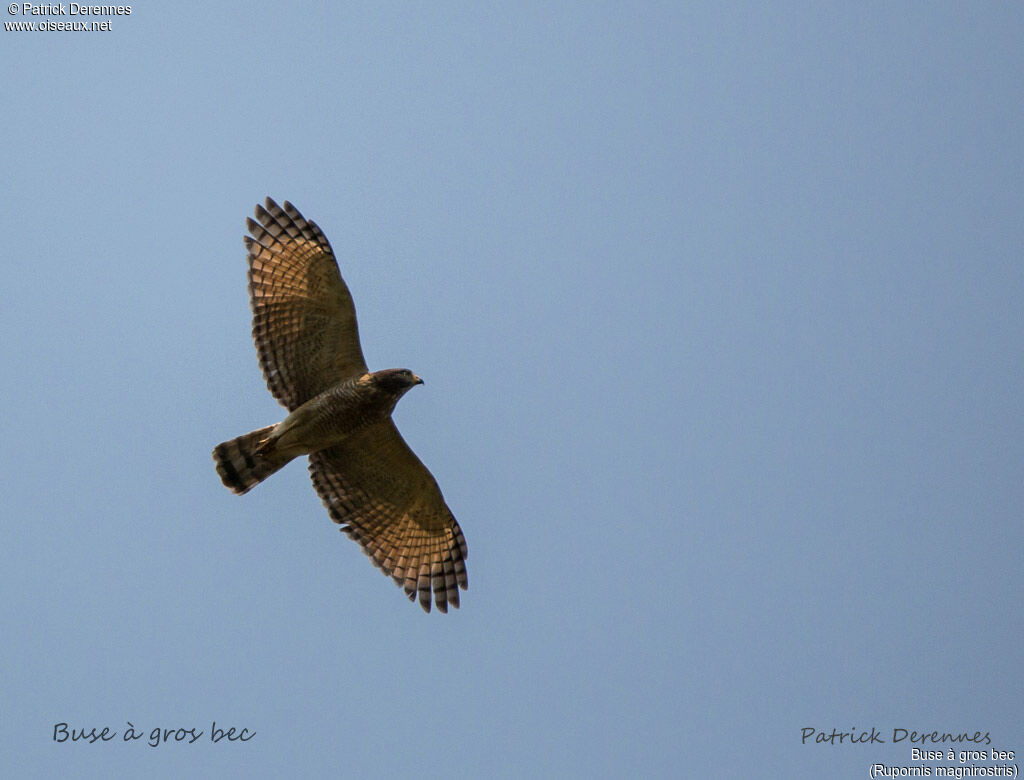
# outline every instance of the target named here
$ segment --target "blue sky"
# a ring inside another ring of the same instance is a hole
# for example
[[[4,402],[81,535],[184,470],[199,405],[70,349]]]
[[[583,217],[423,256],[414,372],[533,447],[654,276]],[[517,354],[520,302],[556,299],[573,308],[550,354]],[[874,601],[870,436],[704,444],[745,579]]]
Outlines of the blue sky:
[[[1024,102],[1024,12],[1018,4],[596,4],[136,4],[105,33],[1,32],[4,265],[1,590],[0,754],[23,777],[864,777],[871,765],[923,766],[892,730],[990,734],[989,748],[1024,751],[1021,584],[1024,492]],[[299,462],[240,499],[222,488],[209,455],[215,443],[282,418],[257,369],[245,289],[244,219],[265,195],[291,200],[329,236],[355,299],[370,367],[407,366],[425,378],[394,415],[405,437],[436,476],[468,539],[470,587],[456,613],[423,615],[330,522]],[[800,744],[806,729],[879,731],[886,744]],[[108,743],[54,743],[56,724],[116,731]],[[153,728],[203,730],[196,744],[146,744]],[[212,722],[256,732],[246,744],[208,741]],[[128,721],[146,738],[124,742]]]

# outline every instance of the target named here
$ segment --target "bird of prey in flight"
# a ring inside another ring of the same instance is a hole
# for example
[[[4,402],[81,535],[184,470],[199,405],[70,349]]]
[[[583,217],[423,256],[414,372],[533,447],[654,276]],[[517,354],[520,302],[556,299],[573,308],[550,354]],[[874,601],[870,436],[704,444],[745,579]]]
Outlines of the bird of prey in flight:
[[[308,454],[311,479],[330,516],[405,593],[429,613],[432,603],[442,612],[459,605],[459,589],[467,589],[466,541],[433,476],[401,437],[391,417],[399,398],[423,380],[406,368],[369,372],[361,350],[354,304],[327,238],[315,223],[306,219],[286,200],[281,206],[268,197],[247,222],[248,287],[253,317],[252,333],[263,374],[271,393],[289,412],[284,420],[218,445],[212,454],[224,485],[241,495],[297,457]]]

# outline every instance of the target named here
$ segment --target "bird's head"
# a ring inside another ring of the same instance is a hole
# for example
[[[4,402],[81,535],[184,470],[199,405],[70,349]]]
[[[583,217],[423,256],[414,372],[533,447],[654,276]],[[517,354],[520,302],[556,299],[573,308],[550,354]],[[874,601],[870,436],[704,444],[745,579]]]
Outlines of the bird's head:
[[[407,369],[388,369],[374,372],[373,378],[376,385],[391,394],[401,396],[412,387],[419,384],[423,384],[423,380],[411,371]]]

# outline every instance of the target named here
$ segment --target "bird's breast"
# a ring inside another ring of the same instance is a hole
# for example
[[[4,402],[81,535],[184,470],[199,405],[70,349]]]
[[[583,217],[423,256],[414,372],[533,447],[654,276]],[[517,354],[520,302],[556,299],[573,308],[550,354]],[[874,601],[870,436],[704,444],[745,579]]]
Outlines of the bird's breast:
[[[346,382],[335,386],[309,400],[296,409],[276,427],[273,435],[277,440],[275,446],[295,455],[306,454],[333,446],[361,428],[385,418],[393,411],[394,403],[352,382]]]

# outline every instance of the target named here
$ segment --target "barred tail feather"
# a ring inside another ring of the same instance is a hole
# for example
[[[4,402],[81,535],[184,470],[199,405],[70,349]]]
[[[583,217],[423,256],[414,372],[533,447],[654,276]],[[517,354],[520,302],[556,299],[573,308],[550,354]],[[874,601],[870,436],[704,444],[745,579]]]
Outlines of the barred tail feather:
[[[226,487],[238,494],[243,494],[287,464],[293,458],[280,455],[272,450],[259,452],[259,445],[265,441],[276,426],[271,425],[220,444],[213,451],[216,469]]]

